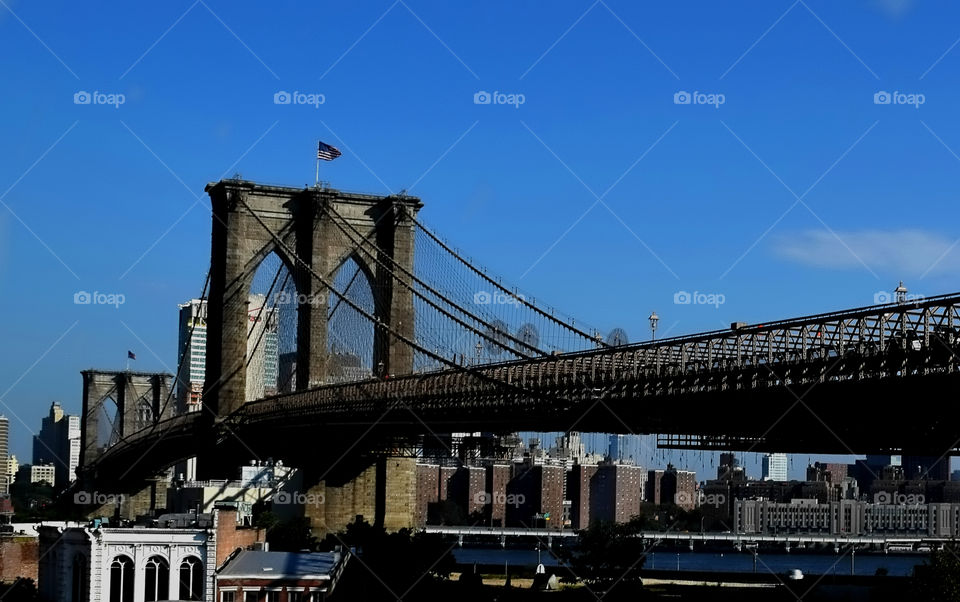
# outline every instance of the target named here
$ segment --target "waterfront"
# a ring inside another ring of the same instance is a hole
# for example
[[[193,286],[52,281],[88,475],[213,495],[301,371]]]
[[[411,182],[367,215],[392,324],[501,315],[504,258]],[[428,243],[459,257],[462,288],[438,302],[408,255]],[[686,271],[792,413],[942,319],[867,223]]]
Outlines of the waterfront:
[[[754,571],[753,556],[750,552],[697,552],[664,550],[650,553],[643,568],[650,570],[669,570],[747,573]],[[851,561],[849,553],[770,553],[758,553],[756,571],[782,574],[794,569],[800,569],[804,574],[817,575],[825,574],[850,575]],[[457,563],[467,565],[477,564],[494,566],[530,567],[538,564],[538,552],[534,549],[455,548],[453,553]],[[857,553],[854,560],[854,574],[860,576],[874,576],[879,569],[886,569],[889,576],[911,576],[915,565],[923,564],[928,556],[919,554],[899,554]],[[540,551],[540,561],[547,567],[561,565],[556,556],[549,551]]]

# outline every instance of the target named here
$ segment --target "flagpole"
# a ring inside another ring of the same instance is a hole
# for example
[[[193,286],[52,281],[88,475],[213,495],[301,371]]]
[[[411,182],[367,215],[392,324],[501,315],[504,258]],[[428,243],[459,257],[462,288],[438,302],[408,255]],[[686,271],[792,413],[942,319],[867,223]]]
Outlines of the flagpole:
[[[319,188],[319,167],[320,163],[319,152],[318,155],[316,162],[316,177],[315,186]]]

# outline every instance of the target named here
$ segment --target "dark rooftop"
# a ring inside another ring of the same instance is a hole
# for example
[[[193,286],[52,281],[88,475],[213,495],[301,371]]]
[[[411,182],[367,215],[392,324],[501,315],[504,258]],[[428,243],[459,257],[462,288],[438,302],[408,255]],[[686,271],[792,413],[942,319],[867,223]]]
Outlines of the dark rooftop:
[[[253,550],[244,550],[226,564],[219,574],[219,577],[236,578],[242,577],[263,578],[329,578],[340,560],[340,554],[335,552],[308,553],[277,552]]]

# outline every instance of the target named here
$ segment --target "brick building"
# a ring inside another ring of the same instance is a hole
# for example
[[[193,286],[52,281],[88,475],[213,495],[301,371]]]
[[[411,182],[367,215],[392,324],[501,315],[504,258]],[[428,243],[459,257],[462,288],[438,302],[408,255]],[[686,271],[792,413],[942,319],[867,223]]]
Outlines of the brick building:
[[[31,579],[36,582],[38,575],[39,542],[37,537],[31,535],[10,533],[1,533],[0,538],[0,582],[7,583],[12,583],[20,579]]]
[[[660,504],[667,504],[673,503],[685,510],[693,510],[697,504],[696,477],[695,472],[677,469],[669,463],[663,474],[660,485]]]
[[[485,468],[485,489],[489,502],[484,509],[486,525],[495,526],[504,526],[506,519],[506,510],[508,501],[507,494],[507,487],[511,477],[511,467],[506,464],[491,464]]]
[[[525,462],[514,465],[514,475],[507,487],[507,496],[516,503],[506,505],[506,526],[521,527],[542,527],[559,529],[563,527],[566,474],[563,466],[536,464]]]
[[[567,475],[567,493],[571,504],[570,517],[572,529],[584,529],[589,527],[591,503],[591,481],[597,472],[598,468],[597,464],[575,464]]]
[[[414,519],[414,525],[419,528],[426,524],[430,506],[439,501],[440,479],[439,466],[434,464],[416,464],[416,485]]]
[[[634,516],[639,514],[647,478],[647,474],[642,467],[621,464],[605,463],[598,466],[590,482],[589,506],[590,510],[590,521],[600,521],[627,522]]]

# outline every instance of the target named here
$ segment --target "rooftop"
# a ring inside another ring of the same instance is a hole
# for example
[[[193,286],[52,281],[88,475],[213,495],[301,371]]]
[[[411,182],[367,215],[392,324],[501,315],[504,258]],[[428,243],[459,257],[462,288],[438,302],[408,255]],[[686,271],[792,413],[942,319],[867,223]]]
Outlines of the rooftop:
[[[310,553],[277,552],[254,550],[244,550],[226,564],[218,575],[219,578],[305,578],[330,579],[341,559],[341,555],[336,552]]]

